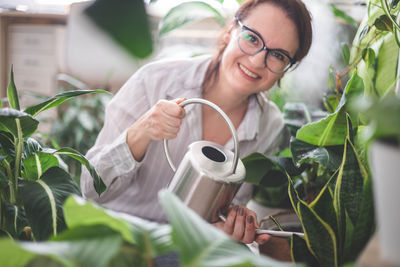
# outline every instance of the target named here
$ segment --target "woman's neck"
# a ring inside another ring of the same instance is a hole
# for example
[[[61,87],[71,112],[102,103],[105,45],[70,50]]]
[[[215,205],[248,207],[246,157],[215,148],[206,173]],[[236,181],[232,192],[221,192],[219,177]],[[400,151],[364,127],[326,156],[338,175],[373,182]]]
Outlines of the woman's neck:
[[[229,114],[246,111],[249,99],[249,96],[233,94],[235,93],[219,79],[215,79],[212,83],[209,83],[208,87],[204,88],[202,97],[207,100],[211,101],[220,107],[225,113]]]

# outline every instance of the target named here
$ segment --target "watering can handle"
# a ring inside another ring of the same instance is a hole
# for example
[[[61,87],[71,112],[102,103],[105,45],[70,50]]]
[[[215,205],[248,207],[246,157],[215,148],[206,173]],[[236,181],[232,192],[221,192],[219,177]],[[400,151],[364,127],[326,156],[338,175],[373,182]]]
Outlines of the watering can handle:
[[[196,104],[196,103],[206,105],[212,108],[218,112],[224,119],[228,125],[232,134],[233,139],[234,143],[234,156],[233,163],[231,171],[232,174],[235,173],[238,162],[239,156],[239,152],[238,139],[236,131],[234,126],[227,115],[215,104],[207,100],[198,98],[191,98],[193,99],[188,99],[178,104],[182,107],[189,104]],[[165,155],[170,166],[174,172],[176,172],[176,168],[171,159],[170,156],[168,149],[168,142],[165,138],[164,141],[164,149]]]

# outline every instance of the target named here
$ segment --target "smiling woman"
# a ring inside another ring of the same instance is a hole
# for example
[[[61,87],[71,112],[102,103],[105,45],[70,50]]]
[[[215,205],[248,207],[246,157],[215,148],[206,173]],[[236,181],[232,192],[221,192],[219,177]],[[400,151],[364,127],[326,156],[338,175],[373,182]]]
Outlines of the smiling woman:
[[[221,117],[209,107],[196,105],[183,108],[179,104],[186,98],[203,98],[216,104],[227,114],[237,131],[240,144],[240,157],[256,152],[271,155],[278,146],[283,125],[282,115],[277,107],[259,94],[269,89],[282,77],[289,68],[298,63],[308,52],[311,42],[311,20],[308,12],[301,0],[248,0],[243,3],[220,40],[221,46],[214,58],[208,55],[180,60],[173,59],[154,62],[143,67],[132,76],[110,102],[106,110],[105,124],[97,139],[95,146],[86,155],[107,184],[107,190],[99,197],[96,193],[87,172],[82,175],[81,186],[85,197],[93,199],[106,207],[158,222],[167,221],[157,198],[158,191],[166,186],[174,175],[163,155],[162,139],[170,139],[170,152],[173,162],[181,161],[189,144],[200,139],[210,141],[223,146],[228,149],[233,149],[231,133]],[[252,189],[251,185],[245,183],[237,193],[234,202],[236,206],[225,212],[227,216],[225,222],[221,221],[214,224],[238,242],[249,243],[256,241],[262,244],[269,240],[269,234],[256,235],[255,230],[259,227],[255,213],[244,206],[250,198]],[[252,42],[258,49],[251,49],[242,42]]]

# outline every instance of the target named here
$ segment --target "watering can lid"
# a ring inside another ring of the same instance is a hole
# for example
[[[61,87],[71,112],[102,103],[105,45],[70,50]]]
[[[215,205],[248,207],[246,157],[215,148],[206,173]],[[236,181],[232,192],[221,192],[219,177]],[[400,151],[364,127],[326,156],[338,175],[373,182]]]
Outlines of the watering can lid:
[[[190,160],[194,168],[203,173],[209,178],[219,182],[230,183],[236,183],[241,182],[244,180],[246,172],[245,173],[245,168],[241,160],[239,159],[236,169],[234,173],[232,173],[232,166],[234,159],[234,153],[222,146],[212,142],[208,141],[199,141],[192,143],[189,147],[189,154]]]

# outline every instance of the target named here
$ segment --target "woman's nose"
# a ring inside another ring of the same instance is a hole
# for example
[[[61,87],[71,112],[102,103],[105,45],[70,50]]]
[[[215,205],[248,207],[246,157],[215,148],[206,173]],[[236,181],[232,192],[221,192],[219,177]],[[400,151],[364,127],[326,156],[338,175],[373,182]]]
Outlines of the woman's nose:
[[[268,52],[263,50],[258,53],[250,56],[250,61],[255,65],[253,66],[261,68],[265,67],[265,62],[266,52]]]

